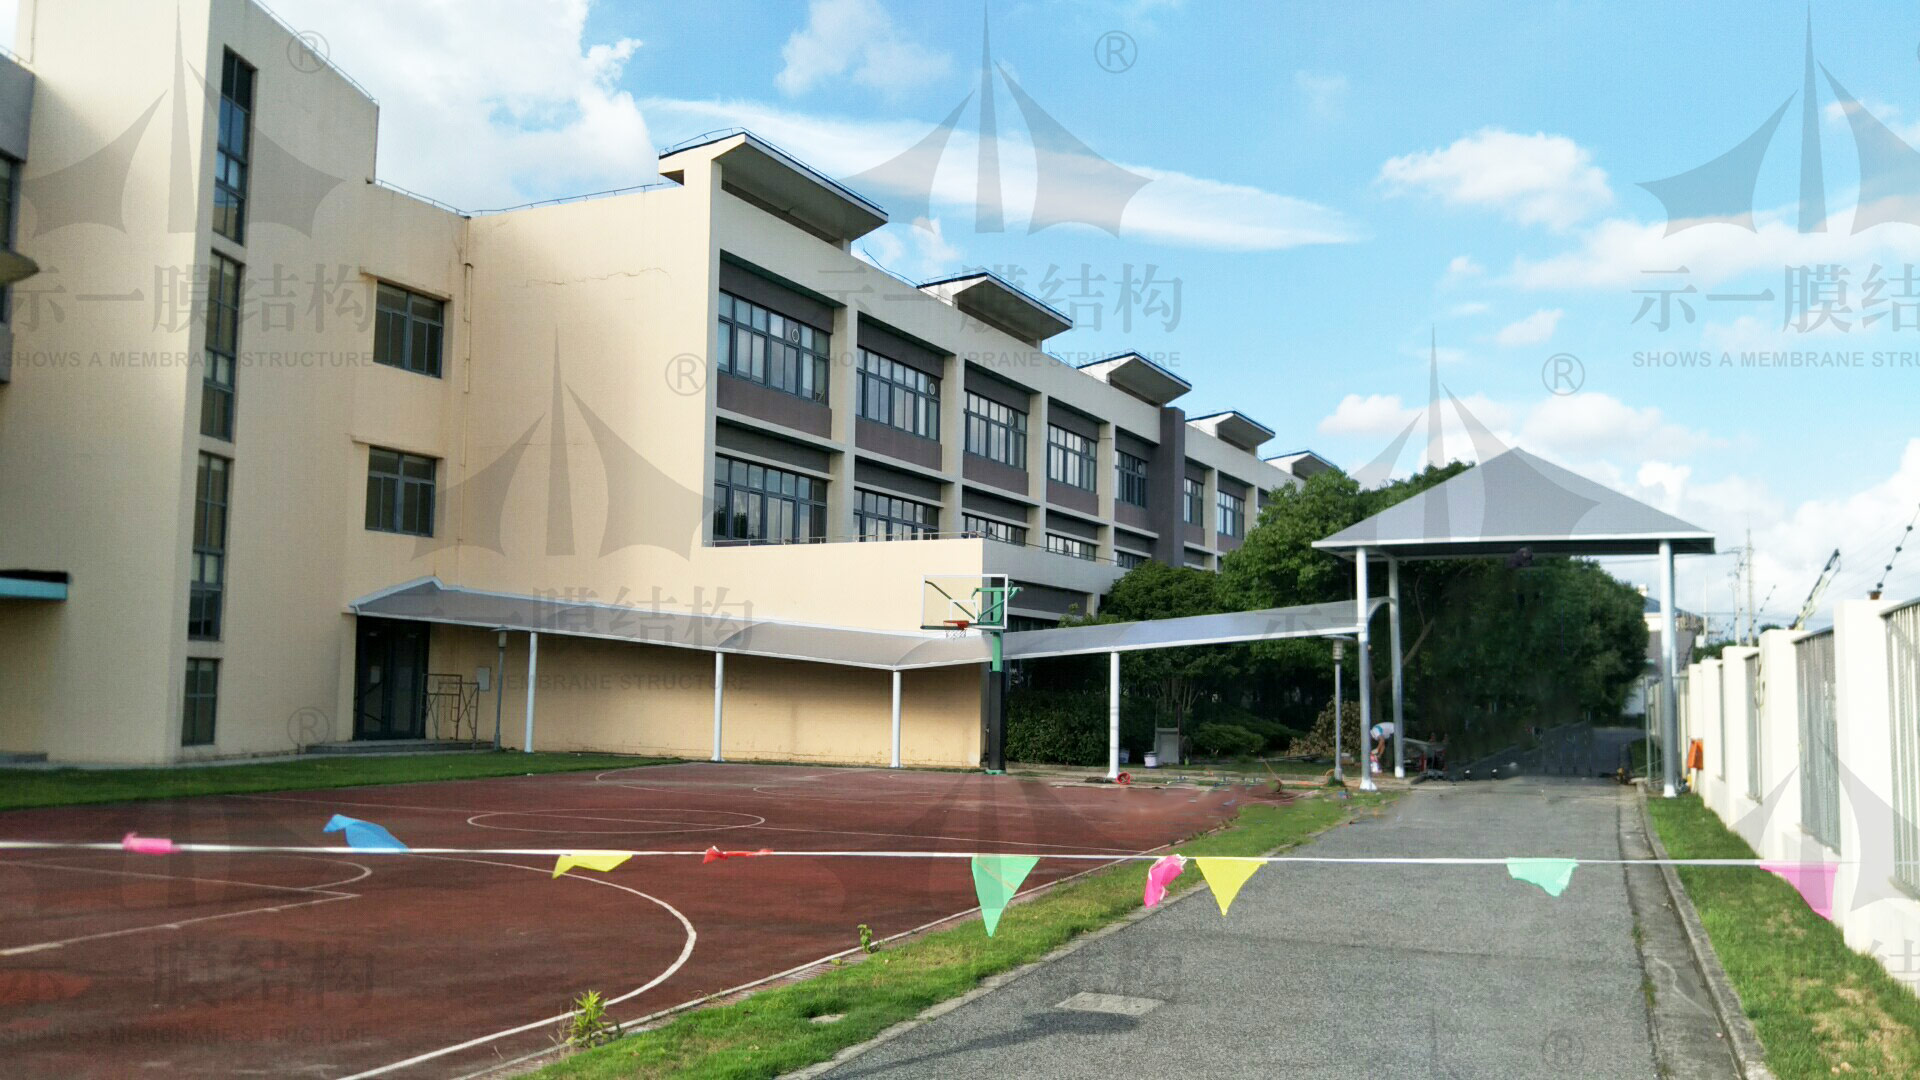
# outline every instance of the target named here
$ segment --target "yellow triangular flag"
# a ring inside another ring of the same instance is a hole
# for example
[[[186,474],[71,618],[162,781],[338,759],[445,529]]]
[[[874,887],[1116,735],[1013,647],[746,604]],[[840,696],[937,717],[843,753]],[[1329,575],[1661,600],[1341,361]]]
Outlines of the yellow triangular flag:
[[[632,857],[631,852],[597,851],[582,851],[559,856],[552,876],[557,878],[573,867],[578,866],[602,872],[606,872],[614,870]]]
[[[1224,857],[1200,857],[1194,859],[1214,896],[1223,916],[1227,914],[1229,907],[1246,881],[1265,863],[1263,859]]]

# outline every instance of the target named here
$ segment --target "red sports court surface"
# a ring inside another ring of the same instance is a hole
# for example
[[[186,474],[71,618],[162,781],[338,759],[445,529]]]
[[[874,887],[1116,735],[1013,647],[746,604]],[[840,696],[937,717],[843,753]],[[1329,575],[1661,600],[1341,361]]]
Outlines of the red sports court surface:
[[[34,851],[0,853],[0,1055],[7,1077],[298,1075],[327,1078],[460,1076],[548,1046],[572,995],[593,988],[617,1002],[611,1015],[625,1021],[764,978],[853,947],[860,922],[881,937],[912,930],[976,906],[966,860],[636,858],[608,875],[582,870],[552,881],[552,859],[508,856],[180,855]],[[187,842],[262,845],[337,845],[321,828],[334,812],[377,822],[414,847],[1016,851],[1140,853],[1209,828],[1234,813],[1235,792],[1072,786],[986,775],[797,767],[688,764],[611,771],[18,811],[0,814],[0,838],[108,842],[130,831]],[[1026,888],[1080,872],[1093,863],[1042,860]]]

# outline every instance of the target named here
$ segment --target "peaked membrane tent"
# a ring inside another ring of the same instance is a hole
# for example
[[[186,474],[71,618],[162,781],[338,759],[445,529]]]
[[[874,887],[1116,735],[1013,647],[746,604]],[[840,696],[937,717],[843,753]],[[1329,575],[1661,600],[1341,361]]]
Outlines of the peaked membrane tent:
[[[1454,477],[1314,544],[1355,562],[1359,698],[1363,733],[1371,726],[1370,666],[1368,566],[1376,557],[1386,562],[1396,777],[1405,776],[1403,695],[1398,566],[1406,560],[1489,557],[1656,555],[1659,559],[1663,626],[1660,661],[1664,753],[1663,795],[1677,795],[1679,754],[1672,751],[1678,739],[1675,681],[1674,558],[1680,554],[1714,554],[1716,542],[1712,533],[1516,448],[1507,450]],[[1363,766],[1363,787],[1372,787],[1370,774]]]
[[[425,577],[365,596],[348,605],[354,615],[459,626],[498,632],[502,665],[509,631],[529,635],[523,748],[532,752],[538,645],[542,635],[597,639],[705,651],[715,655],[712,760],[721,762],[727,655],[770,657],[892,672],[891,766],[900,767],[903,671],[991,663],[991,643],[984,636],[872,630],[732,615],[710,615],[471,589]],[[1365,631],[1359,609],[1342,601],[1291,607],[1180,618],[1006,633],[1002,639],[1004,660],[1018,660],[1109,653],[1109,778],[1119,775],[1119,655],[1128,651],[1313,636],[1349,637]],[[1000,768],[998,742],[990,739],[987,767]],[[496,695],[496,746],[504,697]]]

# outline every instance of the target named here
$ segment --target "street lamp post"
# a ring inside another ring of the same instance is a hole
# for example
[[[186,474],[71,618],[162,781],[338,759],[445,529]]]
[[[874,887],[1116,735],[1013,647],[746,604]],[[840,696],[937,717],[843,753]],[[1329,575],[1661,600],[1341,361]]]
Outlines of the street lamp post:
[[[1343,689],[1342,684],[1342,663],[1344,656],[1344,641],[1336,638],[1332,643],[1332,652],[1334,663],[1334,725],[1334,778],[1344,784],[1344,772],[1342,760],[1342,729],[1343,725],[1342,710]]]

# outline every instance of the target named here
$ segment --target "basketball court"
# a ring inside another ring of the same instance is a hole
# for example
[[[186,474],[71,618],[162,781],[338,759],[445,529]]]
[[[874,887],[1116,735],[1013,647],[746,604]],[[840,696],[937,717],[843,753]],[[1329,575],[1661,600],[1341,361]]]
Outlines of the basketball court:
[[[572,997],[591,988],[613,1001],[612,1017],[625,1022],[780,975],[855,947],[859,923],[886,939],[969,914],[976,904],[967,860],[641,857],[606,875],[582,870],[551,880],[552,859],[520,856],[170,855],[54,851],[9,853],[0,860],[0,1052],[12,1077],[263,1074],[327,1077],[462,1076],[550,1047]],[[0,834],[17,839],[110,842],[130,831],[187,842],[263,845],[336,845],[321,828],[335,812],[380,823],[413,847],[872,850],[1141,853],[1215,826],[1235,812],[1240,792],[1068,785],[998,776],[796,766],[685,764],[612,771],[17,811],[0,815]],[[1087,862],[1040,862],[1024,892],[1087,869]]]

